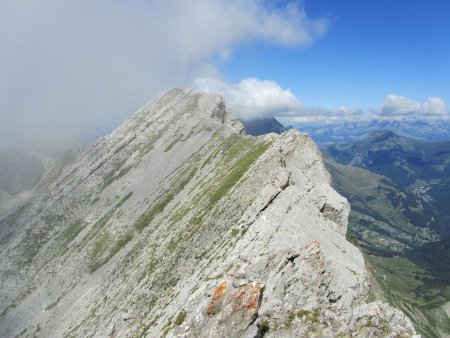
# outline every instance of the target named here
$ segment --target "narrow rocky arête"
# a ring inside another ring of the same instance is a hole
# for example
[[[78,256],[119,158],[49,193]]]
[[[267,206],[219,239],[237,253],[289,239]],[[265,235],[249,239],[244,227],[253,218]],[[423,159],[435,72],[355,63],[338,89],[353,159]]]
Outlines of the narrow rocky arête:
[[[400,311],[380,301],[369,302],[369,276],[361,251],[345,239],[349,204],[330,187],[330,178],[324,167],[319,150],[309,137],[293,129],[279,136],[274,134],[257,137],[244,135],[243,127],[219,95],[200,93],[187,89],[173,89],[159,96],[65,167],[58,179],[39,190],[29,202],[0,220],[1,234],[8,233],[7,237],[0,238],[0,336],[85,337],[303,337],[367,337],[376,336],[409,337],[416,334],[410,320]]]

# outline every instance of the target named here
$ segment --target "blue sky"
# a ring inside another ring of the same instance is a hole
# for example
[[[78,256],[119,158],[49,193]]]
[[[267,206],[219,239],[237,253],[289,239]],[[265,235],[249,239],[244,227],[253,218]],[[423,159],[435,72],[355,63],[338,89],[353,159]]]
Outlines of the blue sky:
[[[344,105],[357,108],[372,109],[380,105],[386,95],[393,93],[421,101],[434,96],[442,97],[447,104],[450,102],[450,22],[448,16],[450,12],[450,2],[443,0],[380,0],[372,1],[350,0],[310,0],[305,2],[305,10],[311,18],[327,16],[331,19],[331,24],[325,34],[307,46],[279,48],[263,43],[254,43],[240,47],[234,53],[232,58],[220,67],[228,82],[237,82],[244,77],[255,77],[274,80],[285,88],[289,88],[303,104],[310,106],[319,106],[331,109]]]
[[[447,17],[450,12],[450,2],[443,0],[197,0],[64,0],[2,0],[0,7],[0,149],[28,143],[71,143],[98,128],[114,128],[144,104],[165,90],[175,87],[192,87],[221,94],[229,106],[243,119],[273,116],[300,123],[338,123],[346,120],[391,119],[449,119],[450,89],[450,27]]]

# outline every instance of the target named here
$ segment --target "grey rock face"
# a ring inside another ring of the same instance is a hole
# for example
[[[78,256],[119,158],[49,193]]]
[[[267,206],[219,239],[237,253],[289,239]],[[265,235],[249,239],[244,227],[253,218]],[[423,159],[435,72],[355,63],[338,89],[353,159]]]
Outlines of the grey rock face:
[[[299,337],[306,336],[327,337],[382,336],[409,337],[415,334],[412,324],[401,312],[381,302],[368,303],[369,280],[361,251],[345,240],[349,204],[333,190],[316,145],[305,135],[293,130],[280,136],[273,134],[261,137],[245,136],[241,125],[219,96],[175,88],[152,101],[110,135],[99,141],[76,161],[68,165],[58,179],[47,187],[47,193],[9,219],[9,225],[17,228],[14,238],[0,245],[0,336],[85,337]]]

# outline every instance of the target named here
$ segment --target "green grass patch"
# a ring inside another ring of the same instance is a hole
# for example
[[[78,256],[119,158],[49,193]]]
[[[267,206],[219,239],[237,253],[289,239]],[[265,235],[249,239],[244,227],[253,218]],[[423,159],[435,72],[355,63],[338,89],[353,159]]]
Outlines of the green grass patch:
[[[143,213],[135,223],[134,226],[136,230],[141,231],[151,223],[156,216],[162,212],[170,201],[174,198],[174,194],[167,190],[158,201],[150,207],[147,211]]]
[[[45,309],[45,311],[47,311],[56,306],[59,302],[64,296],[65,295],[60,295],[55,301],[48,305]]]
[[[108,250],[110,243],[111,239],[109,234],[105,233],[95,242],[91,250],[88,268],[90,273],[93,273],[99,268],[107,261],[105,255]]]
[[[295,314],[292,312],[291,311],[288,315],[288,319],[291,323],[295,318]]]
[[[63,240],[63,244],[66,245],[73,241],[86,226],[87,224],[82,219],[78,219],[72,223],[60,234],[60,238]]]
[[[257,139],[253,137],[247,137],[236,134],[233,134],[225,140],[221,146],[221,150],[224,154],[222,162],[224,164],[228,164],[241,157],[245,153],[252,149],[257,143]]]
[[[199,96],[197,95],[193,97],[192,101],[185,106],[183,110],[179,112],[169,121],[164,124],[163,127],[156,132],[151,136],[148,139],[145,143],[140,144],[136,146],[132,149],[132,153],[138,151],[138,158],[141,159],[149,152],[154,149],[155,143],[168,131],[170,127],[174,125],[174,122],[180,119],[183,115],[197,109]],[[165,151],[169,151],[182,137],[181,135],[179,140],[172,144],[169,144]]]
[[[305,319],[311,322],[311,323],[318,324],[320,321],[319,317],[320,313],[320,308],[319,310],[318,308],[313,311],[303,310],[299,310],[301,311],[297,312],[297,317],[300,319]]]
[[[154,149],[154,144],[161,138],[163,134],[167,132],[171,125],[171,123],[165,123],[163,127],[147,139],[145,143],[142,143],[135,146],[134,147],[131,151],[133,153],[137,152],[137,155],[138,159],[142,159],[147,153]]]
[[[127,159],[122,159],[124,160],[119,161],[107,174],[103,176],[103,183],[100,189],[101,190],[103,190],[113,182],[121,177],[127,173],[132,168],[131,166],[123,168],[122,168],[125,163],[126,163]]]
[[[118,209],[132,196],[133,192],[131,191],[126,195],[113,207],[102,217],[94,224],[93,229],[100,228],[104,227],[108,222],[109,220],[116,211]]]
[[[240,146],[238,147],[232,147],[229,155],[234,154],[237,156],[237,154],[241,154],[241,156],[234,165],[232,170],[222,179],[220,183],[212,192],[209,197],[211,205],[214,205],[226,195],[229,191],[243,176],[254,162],[266,151],[270,144],[257,144],[248,152],[243,151]],[[245,143],[238,142],[238,145],[247,144]],[[238,151],[240,148],[241,152]],[[229,160],[231,161],[231,157]]]
[[[162,213],[167,205],[172,201],[174,197],[182,191],[196,173],[198,169],[194,168],[193,170],[189,171],[185,170],[178,176],[172,181],[172,190],[167,190],[157,198],[157,199],[150,207],[147,211],[143,213],[135,223],[134,226],[136,230],[141,231],[151,223],[158,214]],[[182,217],[184,217],[185,213],[181,212],[179,213],[173,214],[171,218],[181,220]]]
[[[238,236],[240,232],[240,230],[236,228],[234,228],[233,230],[232,228],[231,235],[233,238],[234,238]]]
[[[112,248],[109,254],[109,258],[113,257],[116,254],[129,242],[132,240],[133,236],[134,235],[130,232],[128,232],[120,237],[116,242]]]
[[[105,264],[123,248],[128,242],[132,240],[133,236],[134,235],[130,232],[123,234],[111,247],[111,236],[107,233],[103,234],[97,241],[94,245],[91,252],[90,257],[89,272],[92,273]]]
[[[110,250],[111,239],[108,232],[103,232],[99,237],[92,247],[90,255],[90,262],[88,268],[90,273],[94,272],[118,252],[130,239],[126,239],[131,235],[129,234],[123,235],[126,237],[120,237],[119,239]],[[80,250],[87,245],[89,239],[94,239],[104,228],[116,211],[132,196],[133,192],[131,191],[126,195],[113,207],[93,225],[87,237],[88,237],[80,247]]]
[[[174,324],[179,326],[180,325],[183,323],[186,317],[186,313],[183,309],[177,316],[175,320]]]

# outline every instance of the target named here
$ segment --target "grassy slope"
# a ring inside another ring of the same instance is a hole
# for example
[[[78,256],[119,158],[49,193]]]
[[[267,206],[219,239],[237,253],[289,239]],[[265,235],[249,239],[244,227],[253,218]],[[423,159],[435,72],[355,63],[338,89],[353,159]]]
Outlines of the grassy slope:
[[[270,145],[270,141],[234,134],[226,138],[216,134],[203,148],[169,176],[169,189],[162,189],[154,202],[149,204],[146,211],[139,217],[135,223],[125,228],[123,233],[114,242],[110,234],[108,238],[107,227],[102,226],[99,233],[87,234],[82,243],[87,241],[86,246],[91,254],[89,273],[94,273],[117,254],[128,242],[132,243],[123,257],[114,269],[114,274],[122,275],[134,269],[129,275],[130,281],[152,285],[152,291],[139,296],[139,303],[145,303],[147,308],[159,315],[154,318],[150,316],[143,318],[136,333],[137,337],[144,334],[160,322],[167,322],[163,332],[163,337],[182,320],[182,311],[175,318],[163,319],[166,305],[160,303],[158,295],[172,293],[179,281],[179,275],[186,275],[186,270],[203,269],[216,259],[215,250],[225,247],[231,251],[234,241],[246,230],[238,228],[229,229],[229,225],[237,223],[238,212],[228,215],[217,214],[217,206],[225,196],[228,202],[235,200],[229,193],[242,183],[245,174]],[[83,325],[90,323],[95,326],[97,308],[93,307],[93,313],[89,312],[80,325],[75,327],[66,336],[77,336]],[[115,295],[114,302],[127,303],[129,300],[119,298],[128,296],[125,294]],[[136,259],[144,250],[150,253],[145,260]],[[204,243],[199,240],[205,237],[206,231],[210,240]],[[179,194],[184,196],[183,203],[178,200]],[[117,216],[113,207],[112,217]],[[228,222],[218,220],[226,217]]]

